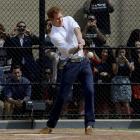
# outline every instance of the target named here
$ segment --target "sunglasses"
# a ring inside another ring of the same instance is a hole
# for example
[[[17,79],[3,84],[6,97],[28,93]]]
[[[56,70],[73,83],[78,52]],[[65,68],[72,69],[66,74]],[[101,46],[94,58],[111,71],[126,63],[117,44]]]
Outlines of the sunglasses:
[[[23,25],[19,26],[21,25],[17,26],[17,27],[22,28],[26,28],[26,26],[21,26]]]
[[[96,19],[90,18],[89,17],[88,21],[94,22],[95,20]]]

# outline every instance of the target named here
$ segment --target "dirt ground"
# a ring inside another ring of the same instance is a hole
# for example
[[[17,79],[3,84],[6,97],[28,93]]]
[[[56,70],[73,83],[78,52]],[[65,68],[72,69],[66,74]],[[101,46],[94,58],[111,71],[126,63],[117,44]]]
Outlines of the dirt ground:
[[[123,130],[99,129],[94,129],[94,131],[92,135],[85,135],[84,133],[84,129],[54,129],[52,134],[38,134],[38,133],[40,129],[34,129],[36,130],[28,129],[17,129],[19,130],[11,129],[0,129],[0,140],[9,140],[7,139],[14,140],[139,140],[140,138],[140,130]]]

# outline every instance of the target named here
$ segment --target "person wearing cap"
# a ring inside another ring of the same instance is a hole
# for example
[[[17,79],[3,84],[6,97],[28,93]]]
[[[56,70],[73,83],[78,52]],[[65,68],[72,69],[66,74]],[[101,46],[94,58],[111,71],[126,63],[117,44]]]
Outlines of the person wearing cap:
[[[100,30],[97,26],[97,21],[95,17],[96,16],[90,15],[87,17],[87,22],[84,29],[83,35],[87,41],[88,45],[91,45],[92,42],[92,47],[94,44],[94,47],[99,47],[103,46],[106,42],[106,38],[105,36]]]
[[[97,21],[97,25],[101,32],[102,30],[102,33],[107,34],[111,34],[110,19],[110,12],[111,14],[114,10],[114,8],[112,4],[112,0],[87,0],[86,3],[85,2],[83,9],[84,7],[84,13],[87,15],[93,15],[95,16]]]
[[[83,51],[83,47],[85,44],[80,28],[78,24],[74,19],[73,17],[69,16],[67,16],[63,17],[63,15],[62,10],[58,7],[51,7],[48,11],[47,13],[48,17],[52,22],[52,27],[50,35],[51,40],[53,44],[57,47],[61,54],[60,57],[60,61],[62,60],[64,61],[62,75],[61,83],[59,93],[57,94],[57,98],[49,117],[46,127],[40,131],[40,134],[46,134],[51,133],[53,128],[55,127],[57,123],[63,106],[68,97],[70,91],[72,86],[75,81],[79,77],[82,84],[84,90],[85,100],[85,134],[89,135],[92,134],[93,128],[95,122],[94,105],[94,98],[93,77],[92,72],[89,61],[85,56]]]
[[[105,35],[101,32],[97,26],[97,21],[95,17],[96,16],[90,15],[87,17],[87,21],[85,27],[83,31],[83,35],[85,39],[86,42],[86,46],[91,47],[89,48],[103,47],[106,42],[106,38]],[[97,50],[93,51],[95,50],[87,51],[85,51],[88,57],[91,58],[96,57],[98,59],[97,55],[101,54],[100,53],[100,50],[95,49]],[[90,55],[88,54],[93,53],[93,55]]]

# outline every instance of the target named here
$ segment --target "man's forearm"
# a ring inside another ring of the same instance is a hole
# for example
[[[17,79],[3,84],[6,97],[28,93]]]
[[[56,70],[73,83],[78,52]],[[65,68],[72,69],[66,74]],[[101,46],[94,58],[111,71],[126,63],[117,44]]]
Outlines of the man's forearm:
[[[86,45],[85,44],[85,43],[83,39],[81,31],[79,27],[78,27],[74,29],[75,34],[77,38],[78,44]]]
[[[78,52],[79,50],[79,48],[78,47],[74,47],[74,48],[69,49],[69,54],[74,54]]]

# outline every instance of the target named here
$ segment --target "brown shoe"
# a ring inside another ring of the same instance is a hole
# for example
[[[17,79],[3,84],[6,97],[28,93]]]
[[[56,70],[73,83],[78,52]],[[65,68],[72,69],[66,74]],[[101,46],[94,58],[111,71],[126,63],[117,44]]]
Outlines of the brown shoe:
[[[52,128],[46,127],[47,128],[43,128],[42,131],[41,129],[39,133],[42,134],[50,134],[52,132]]]
[[[93,131],[93,130],[92,126],[87,126],[85,129],[85,134],[88,135],[92,135]]]

